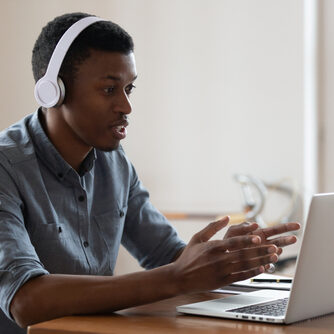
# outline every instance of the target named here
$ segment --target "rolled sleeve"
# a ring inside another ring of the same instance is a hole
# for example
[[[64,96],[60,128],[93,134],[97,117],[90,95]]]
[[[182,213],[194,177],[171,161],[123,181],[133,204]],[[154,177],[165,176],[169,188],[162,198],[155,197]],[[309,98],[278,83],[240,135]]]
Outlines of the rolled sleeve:
[[[2,191],[0,194],[0,306],[4,313],[12,320],[13,319],[10,313],[10,305],[13,297],[20,287],[31,278],[48,273],[44,268],[39,259],[31,242],[27,231],[24,224],[22,209],[22,203],[13,194],[10,196]]]
[[[0,280],[1,290],[0,288],[1,308],[2,310],[9,319],[14,320],[10,312],[10,305],[13,298],[15,294],[22,285],[30,279],[41,275],[48,274],[48,272],[35,263],[26,263],[21,265],[17,266],[12,270],[0,270]]]
[[[175,257],[178,252],[187,245],[179,238],[175,229],[159,211],[153,206],[149,200],[149,194],[138,178],[133,168],[133,181],[130,192],[128,204],[128,209],[122,242],[123,244],[134,257],[137,258],[141,266],[147,269],[151,269],[163,265],[170,263]]]

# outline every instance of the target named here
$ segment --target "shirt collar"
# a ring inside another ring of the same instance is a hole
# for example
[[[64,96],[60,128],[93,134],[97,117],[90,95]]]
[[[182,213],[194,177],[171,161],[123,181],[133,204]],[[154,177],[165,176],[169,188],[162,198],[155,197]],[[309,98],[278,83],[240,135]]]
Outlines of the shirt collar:
[[[30,123],[29,124],[29,132],[32,139],[34,143],[35,148],[40,160],[42,160],[53,173],[60,179],[64,179],[69,172],[73,171],[81,176],[88,172],[93,168],[96,157],[96,150],[94,149],[91,150],[82,163],[78,172],[75,171],[63,158],[49,139],[44,130],[42,126],[40,121],[41,109],[38,109],[33,115]]]

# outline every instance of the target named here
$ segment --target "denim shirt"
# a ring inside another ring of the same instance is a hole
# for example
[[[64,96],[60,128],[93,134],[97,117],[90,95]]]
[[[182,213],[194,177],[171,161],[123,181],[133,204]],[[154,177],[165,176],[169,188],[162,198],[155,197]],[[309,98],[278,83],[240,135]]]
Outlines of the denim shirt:
[[[35,276],[52,273],[95,275],[112,275],[121,242],[145,269],[149,269],[169,263],[180,249],[185,246],[174,229],[165,218],[149,201],[149,195],[138,178],[136,173],[121,147],[111,152],[104,152],[93,149],[82,163],[79,173],[72,168],[62,157],[47,137],[40,123],[38,111],[0,133],[0,307],[10,319],[9,305],[15,293],[26,281]]]

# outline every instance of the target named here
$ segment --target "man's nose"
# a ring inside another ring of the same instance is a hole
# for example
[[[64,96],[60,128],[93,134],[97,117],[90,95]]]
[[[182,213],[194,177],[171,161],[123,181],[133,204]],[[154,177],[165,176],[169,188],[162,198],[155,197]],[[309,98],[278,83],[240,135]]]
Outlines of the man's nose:
[[[115,101],[114,110],[115,112],[119,112],[125,114],[130,114],[132,110],[132,105],[129,99],[128,93],[127,95],[126,92],[124,92],[117,97],[117,101]]]

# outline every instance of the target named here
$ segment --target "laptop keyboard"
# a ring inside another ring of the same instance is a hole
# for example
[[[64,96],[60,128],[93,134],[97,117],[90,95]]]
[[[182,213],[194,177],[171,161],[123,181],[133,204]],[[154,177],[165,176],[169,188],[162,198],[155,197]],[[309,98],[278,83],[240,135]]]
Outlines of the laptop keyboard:
[[[229,310],[226,311],[228,312],[232,312],[250,314],[265,315],[278,316],[282,316],[286,313],[285,312],[289,298],[282,298],[284,299],[280,299],[269,302],[258,304],[248,306]]]

